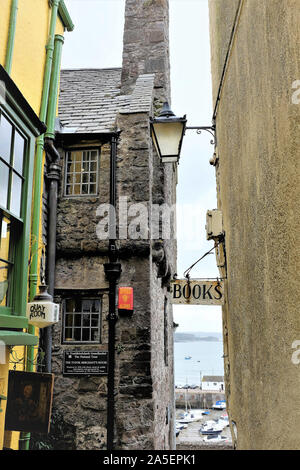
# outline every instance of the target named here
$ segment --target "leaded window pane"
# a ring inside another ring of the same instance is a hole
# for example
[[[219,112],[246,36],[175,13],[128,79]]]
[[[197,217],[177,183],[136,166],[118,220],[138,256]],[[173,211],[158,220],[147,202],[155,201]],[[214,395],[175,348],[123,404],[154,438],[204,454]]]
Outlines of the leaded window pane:
[[[97,177],[99,161],[99,154],[98,150],[78,150],[76,151],[71,151],[66,153],[66,166],[65,189],[65,195],[69,196],[90,195],[97,195]]]
[[[64,321],[63,328],[63,341],[68,342],[85,342],[89,343],[93,342],[100,343],[101,309],[100,299],[83,299],[79,297],[72,299],[67,299],[65,302]]]

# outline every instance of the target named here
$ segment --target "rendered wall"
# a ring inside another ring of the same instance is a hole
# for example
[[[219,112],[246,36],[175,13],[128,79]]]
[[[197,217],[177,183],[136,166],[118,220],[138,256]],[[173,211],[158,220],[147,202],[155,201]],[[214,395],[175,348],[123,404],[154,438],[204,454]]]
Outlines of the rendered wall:
[[[47,0],[19,0],[18,7],[16,25],[16,31],[12,64],[11,77],[37,115],[39,115],[41,101],[46,53],[45,47],[47,43],[51,13],[51,9]],[[0,64],[5,67],[5,61],[11,9],[11,0],[0,0]],[[2,400],[3,413],[0,413],[0,451],[4,443],[4,447],[18,449],[19,432],[4,432],[4,428],[5,410],[6,402]],[[0,393],[6,396],[8,377],[8,370],[14,366],[8,363],[9,359],[9,349],[5,348],[7,357],[6,364],[0,364]],[[20,346],[14,348],[15,353],[18,358],[24,357],[25,351],[24,347]],[[64,26],[59,18],[57,21],[56,34],[64,34]],[[23,370],[23,362],[15,366],[19,370]]]
[[[300,218],[299,126],[300,104],[293,104],[293,82],[300,79],[299,45],[300,41],[300,13],[298,0],[244,0],[241,14],[229,61],[216,119],[219,163],[216,168],[219,209],[223,211],[227,265],[227,302],[223,310],[225,356],[226,395],[231,419],[237,423],[237,449],[300,449],[300,382],[299,365],[292,363],[292,343],[300,338],[299,293],[298,289],[300,260],[299,240]],[[219,87],[220,67],[223,62],[224,52],[220,39],[228,36],[234,14],[223,15],[223,8],[228,2],[217,0],[210,0],[210,8],[213,88],[215,98]],[[234,9],[237,2],[231,2]]]

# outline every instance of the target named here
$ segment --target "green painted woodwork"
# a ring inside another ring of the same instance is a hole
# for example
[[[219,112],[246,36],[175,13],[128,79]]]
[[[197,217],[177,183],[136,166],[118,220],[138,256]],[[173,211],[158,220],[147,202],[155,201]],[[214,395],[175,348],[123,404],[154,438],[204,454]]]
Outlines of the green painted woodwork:
[[[71,18],[67,8],[65,4],[64,0],[61,0],[59,6],[59,11],[58,9],[59,15],[65,27],[69,32],[74,30],[74,25]],[[50,5],[54,4],[53,3],[53,0],[50,0]]]
[[[9,100],[1,104],[1,108],[9,117],[16,127],[23,135],[26,139],[26,147],[24,161],[24,170],[23,174],[24,178],[22,193],[21,217],[18,218],[13,215],[10,217],[19,220],[18,236],[14,236],[15,240],[14,247],[14,269],[12,279],[12,288],[10,294],[10,300],[9,307],[0,307],[0,327],[5,328],[26,328],[28,323],[26,316],[27,294],[28,263],[29,255],[30,233],[31,213],[32,189],[34,161],[35,141],[36,137],[24,123],[21,116],[16,112],[17,106],[15,108],[12,95]]]
[[[0,318],[0,328],[10,328],[23,329],[27,329],[28,327],[28,322],[27,318],[23,316],[7,315],[2,315],[1,313]]]
[[[21,331],[1,330],[0,331],[0,341],[1,341],[7,346],[34,346],[38,344],[38,337],[32,334],[29,334]]]
[[[49,101],[48,108],[46,126],[47,124],[47,131],[45,135],[47,137],[53,139],[55,138],[55,122],[57,110],[58,95],[59,81],[61,62],[62,51],[62,47],[64,43],[64,37],[60,35],[56,35],[55,38],[54,51],[52,69],[50,86],[49,97]]]
[[[30,267],[30,273],[29,277],[30,283],[30,291],[29,295],[31,301],[37,293],[38,268],[38,263],[39,255],[38,251],[39,247],[40,208],[40,200],[42,183],[43,169],[44,135],[37,137],[37,142],[35,168],[34,195],[33,198],[33,213],[31,235],[31,245],[32,257]],[[42,97],[40,112],[40,121],[46,122],[49,95],[51,74],[54,48],[54,39],[60,0],[53,0],[52,5],[52,9],[50,25],[49,38],[46,48],[46,59]]]
[[[12,0],[11,9],[10,21],[9,26],[9,32],[7,46],[5,62],[5,69],[9,75],[11,72],[13,54],[15,39],[16,26],[17,16],[18,4],[18,0]]]
[[[44,135],[37,137],[35,169],[34,191],[33,202],[33,213],[31,233],[31,258],[29,280],[29,297],[32,301],[37,291],[39,248],[39,238],[40,216],[41,207],[40,206],[40,201],[43,173]],[[40,112],[40,121],[45,122],[47,114],[53,58],[55,37],[55,32],[58,14],[58,9],[60,4],[60,0],[52,0],[52,8],[48,43],[46,47],[46,59],[42,97]],[[20,436],[19,445],[20,450],[29,450],[30,434],[22,432]],[[27,354],[26,371],[33,371],[34,348],[29,346],[27,349]],[[35,328],[29,325],[28,331],[32,335]]]

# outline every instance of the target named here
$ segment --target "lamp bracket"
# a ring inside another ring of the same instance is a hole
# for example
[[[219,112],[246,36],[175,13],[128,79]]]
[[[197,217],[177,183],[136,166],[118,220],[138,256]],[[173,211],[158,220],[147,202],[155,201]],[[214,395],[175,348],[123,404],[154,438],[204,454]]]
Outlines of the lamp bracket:
[[[204,131],[209,132],[213,137],[214,138],[210,141],[211,145],[216,145],[216,127],[214,126],[196,126],[188,127],[187,125],[186,129],[189,130],[196,130],[197,134],[201,134],[203,130]]]

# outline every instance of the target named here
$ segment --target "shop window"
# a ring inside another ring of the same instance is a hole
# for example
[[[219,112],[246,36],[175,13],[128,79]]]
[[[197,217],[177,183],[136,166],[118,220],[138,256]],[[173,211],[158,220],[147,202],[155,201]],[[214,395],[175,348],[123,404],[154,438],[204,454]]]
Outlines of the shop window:
[[[20,267],[16,259],[17,248],[22,238],[23,230],[23,207],[25,175],[26,157],[27,141],[21,130],[15,124],[1,109],[0,112],[0,309],[0,313],[9,314],[14,305],[13,285],[17,283],[17,279],[21,272],[17,272]]]
[[[101,343],[101,299],[94,299],[78,297],[72,297],[74,298],[65,299],[63,307],[63,322],[62,341],[64,344],[69,343]]]
[[[66,151],[65,172],[65,196],[84,196],[97,195],[98,189],[98,179],[99,157],[99,149],[86,149],[82,150]]]

